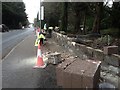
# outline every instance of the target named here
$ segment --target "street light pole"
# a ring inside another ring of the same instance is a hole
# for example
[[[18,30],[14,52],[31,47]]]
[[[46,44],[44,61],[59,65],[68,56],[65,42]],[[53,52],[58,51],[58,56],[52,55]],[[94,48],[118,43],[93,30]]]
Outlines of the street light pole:
[[[40,1],[40,31],[41,29],[41,0]]]

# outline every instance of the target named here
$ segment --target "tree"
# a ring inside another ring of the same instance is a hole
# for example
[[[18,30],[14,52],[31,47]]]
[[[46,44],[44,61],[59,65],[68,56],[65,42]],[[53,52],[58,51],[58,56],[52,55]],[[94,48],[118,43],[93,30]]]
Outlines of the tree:
[[[111,19],[111,23],[112,21],[111,26],[111,27],[118,28],[120,29],[120,2],[113,2],[113,5],[111,9],[112,10],[111,13],[111,18],[110,16]]]
[[[68,2],[63,2],[62,5],[62,9],[61,22],[61,30],[66,32],[67,30],[68,18]]]
[[[2,23],[6,24],[9,28],[21,28],[19,25],[19,23],[21,23],[23,27],[24,26],[27,25],[28,22],[27,15],[25,12],[25,4],[22,2],[3,2],[2,5]]]
[[[37,23],[39,20],[39,11],[37,14]]]
[[[34,18],[34,27],[37,27],[37,18]]]
[[[46,3],[45,6],[45,21],[49,23],[49,27],[50,26],[60,25],[58,24],[61,23],[60,29],[66,31],[66,32],[70,32],[78,34],[96,33],[100,33],[101,30],[111,28],[120,28],[120,4],[119,2],[113,3],[113,7],[109,7],[108,2],[107,3],[101,2],[96,2],[92,3],[88,2],[75,2],[69,3],[65,2],[63,3]],[[83,30],[81,30],[81,25],[82,27]]]
[[[45,21],[44,19],[45,23],[47,23],[48,28],[49,26],[53,26],[54,27],[59,25],[59,22],[61,14],[61,9],[62,3],[56,2],[44,2],[43,4],[45,11]]]
[[[2,13],[0,13],[0,24],[2,24]],[[2,11],[2,3],[0,1],[0,11]]]
[[[93,25],[93,30],[92,28],[93,33],[100,33],[100,26],[101,20],[101,16],[103,12],[102,10],[103,8],[103,2],[98,2],[96,3],[95,4],[95,17]]]
[[[86,18],[87,4],[82,2],[78,2],[80,3],[71,3],[71,7],[72,7],[75,19],[74,29],[75,31],[73,32],[78,33],[82,33],[82,31],[80,25],[83,25],[83,30],[85,31],[85,26]],[[82,19],[83,18],[85,19]],[[84,32],[84,33],[85,33],[86,32]]]

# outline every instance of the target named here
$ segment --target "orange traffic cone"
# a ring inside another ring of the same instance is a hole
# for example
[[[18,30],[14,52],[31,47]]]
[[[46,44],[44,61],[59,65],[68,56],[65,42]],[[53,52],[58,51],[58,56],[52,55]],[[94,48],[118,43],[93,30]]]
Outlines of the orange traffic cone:
[[[37,61],[36,66],[33,67],[36,68],[45,68],[46,66],[46,65],[43,60],[42,55],[41,48],[40,47],[40,43],[38,46],[37,57]]]

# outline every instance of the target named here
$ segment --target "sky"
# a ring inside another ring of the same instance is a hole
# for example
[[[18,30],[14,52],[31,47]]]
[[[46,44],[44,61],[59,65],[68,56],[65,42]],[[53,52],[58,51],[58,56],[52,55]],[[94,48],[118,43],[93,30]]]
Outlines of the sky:
[[[23,1],[25,4],[26,8],[26,12],[28,15],[28,19],[30,23],[33,23],[35,17],[36,19],[37,15],[37,14],[39,10],[40,6],[40,0],[23,0]]]

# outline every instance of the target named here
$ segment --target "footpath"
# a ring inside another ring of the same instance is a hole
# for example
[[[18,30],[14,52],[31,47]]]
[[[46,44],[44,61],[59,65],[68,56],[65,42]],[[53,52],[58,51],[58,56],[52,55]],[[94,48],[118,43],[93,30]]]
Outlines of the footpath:
[[[37,59],[37,47],[34,46],[35,41],[36,37],[34,33],[33,33],[30,35],[17,45],[5,58],[2,63],[2,88],[57,88],[56,81],[55,69],[56,65],[52,65],[50,64],[44,69],[33,69],[34,65],[35,66]],[[42,51],[43,53],[50,52],[60,52],[62,58],[66,58],[73,55],[70,54],[70,53],[62,49],[57,43],[52,40],[52,38],[48,38],[50,39],[47,39],[46,44],[43,46]]]

